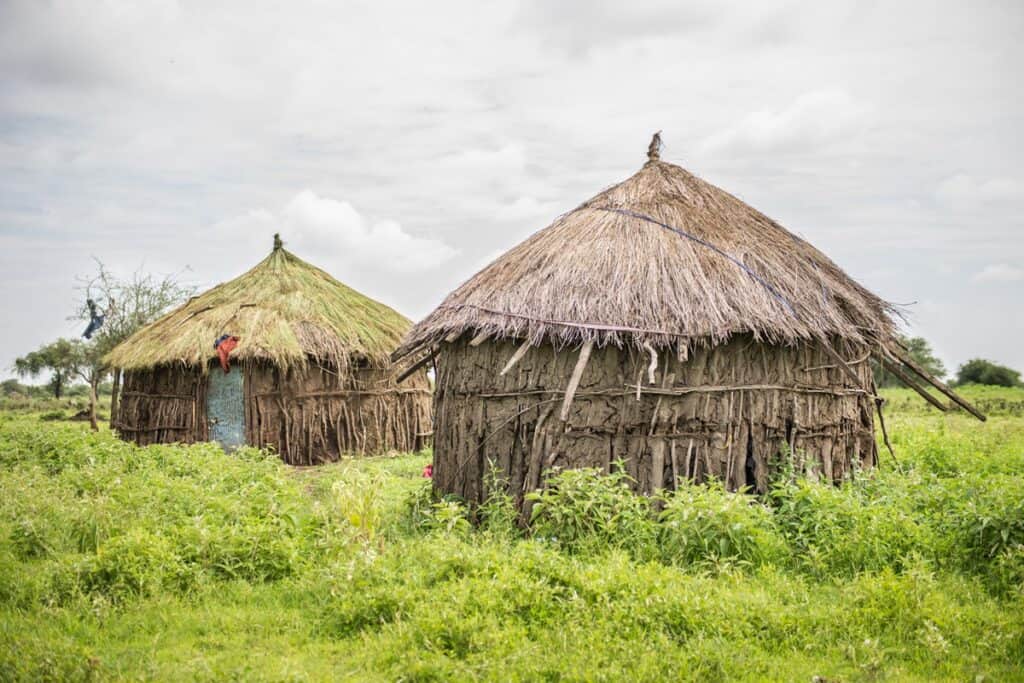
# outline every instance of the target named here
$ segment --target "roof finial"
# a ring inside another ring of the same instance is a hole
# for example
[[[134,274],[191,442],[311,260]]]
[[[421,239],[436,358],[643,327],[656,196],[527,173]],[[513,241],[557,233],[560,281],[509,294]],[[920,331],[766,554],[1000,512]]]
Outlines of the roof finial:
[[[653,136],[648,149],[648,157],[649,161],[656,161],[660,160],[660,150],[662,146],[661,135],[662,130],[658,130]]]
[[[279,233],[275,233],[274,236],[273,249],[276,251],[282,249],[283,243],[280,237]]]

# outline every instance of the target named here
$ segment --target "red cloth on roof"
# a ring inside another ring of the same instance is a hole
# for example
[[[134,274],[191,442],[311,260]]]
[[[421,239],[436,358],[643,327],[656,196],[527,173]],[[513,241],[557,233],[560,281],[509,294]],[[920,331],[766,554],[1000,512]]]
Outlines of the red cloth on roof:
[[[230,373],[230,368],[229,355],[231,351],[235,349],[240,339],[238,336],[230,336],[217,344],[217,351],[219,356],[220,362],[225,374]]]

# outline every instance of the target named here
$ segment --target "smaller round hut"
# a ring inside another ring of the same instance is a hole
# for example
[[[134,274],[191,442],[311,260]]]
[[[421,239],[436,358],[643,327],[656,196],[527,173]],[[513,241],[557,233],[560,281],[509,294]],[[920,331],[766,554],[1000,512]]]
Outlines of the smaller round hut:
[[[214,441],[229,449],[241,445],[273,448],[289,464],[315,464],[336,460],[343,453],[367,454],[421,449],[431,429],[429,382],[425,370],[410,371],[401,386],[395,381],[403,369],[388,358],[412,323],[392,309],[352,289],[284,249],[277,234],[271,254],[245,274],[193,298],[127,339],[108,355],[109,364],[124,371],[123,387],[112,423],[122,438],[141,444]]]
[[[679,480],[721,479],[730,489],[765,490],[772,469],[785,457],[793,467],[836,482],[877,461],[873,413],[878,405],[869,362],[873,357],[942,407],[923,387],[925,382],[972,411],[966,403],[913,362],[893,331],[892,307],[848,276],[822,252],[730,194],[659,157],[660,137],[654,136],[645,165],[631,177],[593,197],[503,255],[460,286],[410,332],[393,358],[416,357],[436,365],[433,479],[437,490],[482,502],[489,470],[496,470],[520,504],[549,468],[597,467],[607,471],[621,462],[643,493],[674,487]]]

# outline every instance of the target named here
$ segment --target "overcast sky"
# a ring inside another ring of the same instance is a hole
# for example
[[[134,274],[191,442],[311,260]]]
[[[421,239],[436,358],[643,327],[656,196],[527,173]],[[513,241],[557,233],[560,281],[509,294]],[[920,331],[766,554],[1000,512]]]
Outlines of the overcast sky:
[[[651,132],[663,129],[664,157],[730,191],[815,244],[860,282],[890,301],[909,305],[911,332],[927,337],[950,369],[971,357],[984,356],[1024,370],[1024,4],[1020,0],[941,2],[637,2],[241,2],[0,0],[0,280],[6,324],[0,343],[0,374],[6,376],[15,357],[83,327],[66,319],[73,311],[76,275],[90,272],[94,255],[122,275],[139,268],[175,274],[203,289],[234,277],[265,257],[278,230],[291,251],[416,320],[491,259],[597,192],[641,167]]]

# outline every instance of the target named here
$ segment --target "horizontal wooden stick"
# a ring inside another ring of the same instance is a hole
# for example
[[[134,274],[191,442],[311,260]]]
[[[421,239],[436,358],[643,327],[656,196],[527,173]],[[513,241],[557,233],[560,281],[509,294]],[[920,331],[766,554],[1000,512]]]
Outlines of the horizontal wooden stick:
[[[430,394],[431,390],[424,388],[393,388],[395,389],[377,390],[341,390],[309,392],[287,396],[291,400],[309,398],[324,397],[379,396],[393,394]],[[280,392],[262,392],[253,394],[257,398],[271,398],[285,396]]]
[[[127,396],[137,396],[146,398],[161,399],[187,400],[191,401],[196,399],[195,395],[160,394],[155,394],[138,391],[124,391],[120,393],[122,397]]]
[[[716,393],[751,390],[773,390],[812,394],[824,394],[841,396],[856,395],[871,395],[867,390],[850,388],[838,389],[770,384],[732,385],[704,385],[669,388],[650,387],[639,384],[642,394],[678,396],[694,393]],[[473,392],[449,392],[450,395],[485,398],[514,398],[533,395],[550,395],[563,393],[556,389],[540,389],[517,392],[477,393]],[[638,384],[628,383],[624,385],[629,391],[613,389],[580,392],[576,392],[576,397],[634,395]]]
[[[763,384],[749,385],[724,385],[692,386],[673,388],[644,387],[636,384],[625,384],[629,388],[635,390],[639,387],[642,393],[647,394],[669,396],[679,396],[694,393],[715,393],[754,390],[774,390],[813,394],[823,394],[840,396],[857,395],[866,395],[870,393],[863,389],[855,389],[851,388],[839,389]]]
[[[150,427],[131,427],[118,423],[113,425],[116,430],[128,432],[144,432],[168,430],[187,431],[194,429],[191,425],[165,425]]]

